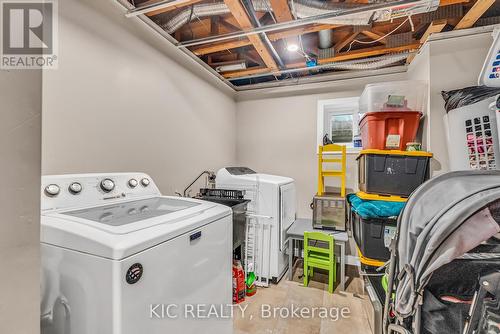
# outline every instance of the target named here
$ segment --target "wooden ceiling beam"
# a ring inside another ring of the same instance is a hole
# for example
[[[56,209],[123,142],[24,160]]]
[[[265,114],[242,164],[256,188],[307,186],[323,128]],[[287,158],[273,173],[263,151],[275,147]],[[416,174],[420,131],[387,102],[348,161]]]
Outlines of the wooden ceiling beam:
[[[236,26],[224,19],[220,19],[219,24],[227,28],[228,30],[233,31],[238,31],[240,30],[239,27]]]
[[[318,64],[326,64],[332,62],[346,61],[348,60],[364,58],[386,54],[403,52],[408,51],[419,50],[420,44],[415,43],[411,44],[397,47],[388,48],[384,46],[378,47],[372,47],[353,51],[341,53],[329,58],[318,59]]]
[[[224,0],[224,1],[228,7],[238,23],[243,30],[246,30],[254,28],[252,23],[242,4],[238,1],[232,0]],[[266,46],[258,35],[249,35],[248,38],[257,51],[264,62],[271,70],[277,70],[278,66]]]
[[[475,23],[495,2],[495,0],[477,0],[473,6],[465,15],[454,28],[455,30],[460,29],[464,29],[472,27]]]
[[[273,10],[274,15],[279,23],[293,20],[293,16],[292,15],[288,4],[288,0],[270,0],[272,10]]]
[[[379,32],[368,30],[367,30],[360,32],[364,35],[370,38],[374,41],[376,41],[376,40],[380,43],[385,44],[387,43],[385,39],[380,39],[386,34],[377,33]]]
[[[271,76],[272,72],[267,67],[263,66],[260,66],[256,67],[252,67],[244,70],[221,73],[224,77],[228,79],[235,78],[252,75],[265,73],[269,73]]]
[[[191,50],[195,55],[200,56],[210,54],[242,47],[247,46],[252,44],[246,37],[245,39],[226,42],[217,43],[204,45]]]
[[[188,6],[189,6],[200,2],[204,0],[185,0],[172,6],[160,9],[154,10],[145,14],[148,16],[154,16],[163,13],[168,12]],[[138,8],[151,5],[158,3],[163,0],[150,0],[141,4]]]
[[[440,6],[447,6],[457,4],[464,3],[468,3],[471,1],[469,0],[440,0]]]
[[[341,51],[341,50],[355,39],[361,33],[359,32],[355,32],[350,34],[345,38],[344,39],[337,42],[334,47],[335,51],[337,52]]]
[[[431,34],[441,32],[447,24],[447,20],[438,20],[431,22],[426,30],[420,39],[421,44],[425,43]]]

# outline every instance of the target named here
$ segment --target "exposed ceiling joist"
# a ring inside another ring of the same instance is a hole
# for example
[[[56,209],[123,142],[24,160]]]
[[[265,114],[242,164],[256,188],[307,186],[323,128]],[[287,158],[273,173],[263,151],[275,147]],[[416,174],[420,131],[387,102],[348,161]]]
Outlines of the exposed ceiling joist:
[[[222,51],[229,50],[246,46],[251,45],[251,42],[245,38],[246,39],[218,43],[210,44],[195,48],[192,51],[194,54],[200,56],[214,53]]]
[[[228,72],[224,73],[223,76],[228,79],[236,78],[240,77],[253,75],[257,74],[268,73],[271,75],[273,73],[270,73],[269,68],[262,66],[257,66],[259,67],[254,67],[244,70]]]
[[[288,0],[270,0],[271,6],[275,17],[278,22],[282,22],[291,21],[293,18],[288,4]]]
[[[254,28],[249,17],[245,10],[243,6],[239,1],[231,0],[224,0],[224,1],[237,21],[241,28],[245,30]],[[247,37],[254,47],[259,54],[265,64],[273,71],[278,69],[277,65],[271,54],[263,42],[258,35],[249,35]]]
[[[401,52],[418,50],[420,44],[416,43],[412,44],[390,48],[384,46],[367,48],[359,50],[348,52],[341,53],[329,58],[318,59],[318,64],[326,64],[332,62],[336,62],[363,58],[392,53],[397,53]]]
[[[178,0],[170,2],[165,4],[165,8],[159,4],[165,1],[161,0],[150,0],[141,4],[136,10],[138,10],[137,13],[142,13],[148,16],[154,16],[163,13],[171,11],[203,1],[204,0]],[[141,11],[141,8],[145,8],[149,7],[150,5],[152,8],[151,10]],[[154,10],[153,6],[158,4],[158,8]]]
[[[441,0],[440,2],[440,6],[447,6],[456,4],[467,3],[471,1],[469,0]]]
[[[441,32],[447,24],[447,20],[438,20],[430,23],[428,27],[420,39],[421,44],[425,43],[431,34]]]
[[[365,30],[361,32],[364,35],[370,38],[375,41],[376,40],[381,43],[384,44],[386,44],[387,43],[385,39],[381,39],[384,35],[384,34],[374,31],[369,30]]]
[[[334,48],[336,52],[337,52],[341,51],[344,47],[351,43],[360,33],[361,32],[356,32],[349,34],[347,37],[342,40],[341,40],[335,44]]]
[[[477,0],[473,6],[459,22],[455,27],[455,29],[463,29],[472,27],[477,20],[495,3],[495,0]]]
[[[225,19],[222,19],[218,22],[223,26],[227,28],[227,29],[231,31],[235,31],[239,30],[239,27],[236,26],[232,24],[232,23]]]

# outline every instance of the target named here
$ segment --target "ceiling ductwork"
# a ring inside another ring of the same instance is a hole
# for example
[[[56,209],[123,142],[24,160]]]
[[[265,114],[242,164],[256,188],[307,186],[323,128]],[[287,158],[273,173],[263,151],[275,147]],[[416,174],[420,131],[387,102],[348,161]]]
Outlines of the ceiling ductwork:
[[[314,67],[310,67],[291,69],[280,71],[280,74],[287,74],[298,73],[306,71],[317,71],[340,70],[376,70],[396,64],[406,60],[410,54],[406,52],[397,54],[380,56],[375,58],[351,60],[351,61],[336,62],[329,64],[319,65]],[[235,81],[249,79],[253,79],[261,77],[269,76],[269,74],[257,74],[245,76],[230,79],[230,81]]]
[[[327,30],[322,30],[318,32],[318,39],[319,43],[318,45],[320,49],[328,49],[332,47],[333,45],[332,34],[332,30],[330,29],[325,29]]]
[[[358,13],[319,21],[316,23],[336,24],[341,25],[345,24],[350,25],[366,25],[373,21],[386,21],[400,17],[432,11],[436,9],[439,5],[439,0],[423,0],[415,4],[396,9],[379,10],[372,12]],[[167,33],[172,34],[184,25],[196,19],[215,16],[230,14],[230,10],[224,2],[219,2],[215,3],[198,4],[187,7],[181,10],[173,16],[163,17],[160,14],[156,21]],[[367,4],[347,3],[337,3],[325,2],[317,0],[294,0],[289,3],[296,18],[302,18],[335,12],[342,12],[348,9],[365,7]],[[253,0],[252,3],[256,12],[268,12],[272,8],[269,0]],[[370,1],[371,4],[378,3],[386,3],[390,4],[391,1],[381,0]]]

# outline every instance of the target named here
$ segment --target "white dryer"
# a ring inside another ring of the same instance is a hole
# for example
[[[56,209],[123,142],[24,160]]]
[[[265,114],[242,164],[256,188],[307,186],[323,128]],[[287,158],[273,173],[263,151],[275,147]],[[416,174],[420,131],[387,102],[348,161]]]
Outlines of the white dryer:
[[[252,233],[256,235],[251,236],[250,241],[254,243],[251,250],[246,249],[246,256],[250,256],[253,266],[261,285],[267,285],[271,280],[275,283],[281,279],[287,270],[288,260],[286,253],[286,232],[296,218],[296,194],[295,183],[292,178],[258,173],[246,167],[229,167],[218,170],[216,178],[216,187],[223,189],[237,189],[245,191],[245,198],[251,200],[248,205],[248,225],[256,227]],[[247,248],[251,245],[247,239]],[[248,233],[252,229],[246,229]]]
[[[46,176],[42,178],[41,246],[42,258],[42,334],[106,334],[225,333],[232,334],[232,320],[219,318],[228,314],[207,315],[207,307],[215,305],[226,313],[232,301],[232,229],[231,209],[223,205],[192,199],[162,196],[150,176],[140,173],[122,173],[118,174],[93,174]],[[196,318],[199,308],[209,318]]]

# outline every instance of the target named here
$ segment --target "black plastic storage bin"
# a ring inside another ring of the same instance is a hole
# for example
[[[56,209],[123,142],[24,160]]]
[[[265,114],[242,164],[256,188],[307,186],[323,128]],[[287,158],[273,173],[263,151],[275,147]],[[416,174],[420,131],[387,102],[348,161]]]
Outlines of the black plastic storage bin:
[[[407,197],[419,186],[429,178],[429,163],[433,153],[418,151],[398,151],[369,149],[361,151],[358,157],[359,185],[360,190],[366,193],[389,195],[395,195]]]
[[[385,261],[389,260],[390,256],[390,252],[385,243],[386,234],[389,236],[394,233],[397,225],[397,218],[393,217],[387,218],[373,218],[365,219],[361,217],[353,211],[351,211],[351,216],[353,235],[357,245],[363,256],[374,260]]]

